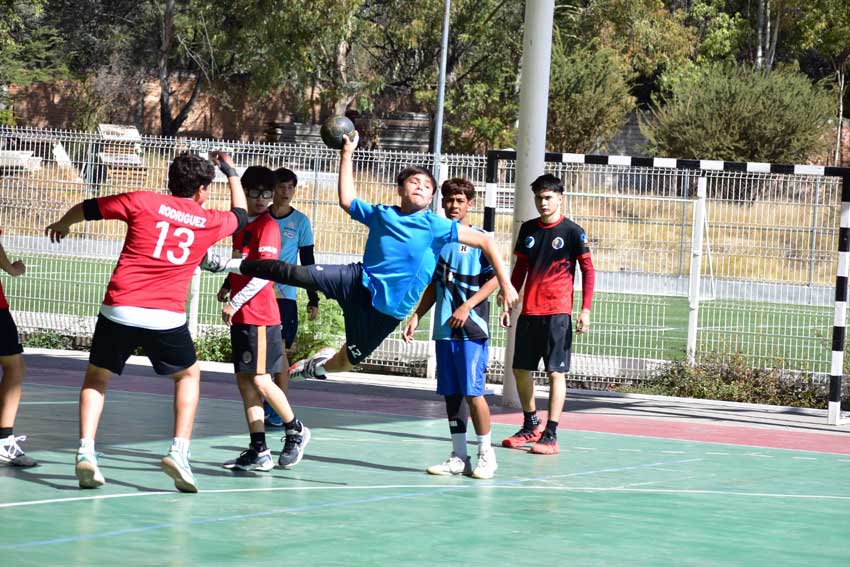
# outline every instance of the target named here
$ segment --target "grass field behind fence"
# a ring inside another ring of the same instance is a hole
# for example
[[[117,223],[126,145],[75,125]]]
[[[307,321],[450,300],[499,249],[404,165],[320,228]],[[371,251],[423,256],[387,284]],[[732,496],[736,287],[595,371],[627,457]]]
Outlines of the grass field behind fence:
[[[712,300],[701,302],[697,350],[700,356],[710,353],[740,353],[753,363],[763,366],[785,366],[804,371],[825,372],[829,371],[832,307],[792,306],[752,301]],[[577,354],[611,357],[648,358],[659,360],[680,360],[685,357],[689,311],[687,297],[637,295],[596,292],[594,296],[591,333],[575,336],[573,350]],[[85,317],[95,317],[114,265],[112,260],[74,258],[72,265],[67,257],[23,255],[29,270],[24,277],[3,279],[13,310]],[[221,305],[214,297],[225,276],[217,274],[202,273],[199,324],[203,326],[221,326]],[[499,309],[491,308],[492,347],[505,347],[506,331],[498,327]],[[418,340],[428,340],[428,320],[424,319],[415,335]],[[332,302],[322,301],[324,309],[337,308]],[[575,305],[581,305],[581,293],[576,293]]]

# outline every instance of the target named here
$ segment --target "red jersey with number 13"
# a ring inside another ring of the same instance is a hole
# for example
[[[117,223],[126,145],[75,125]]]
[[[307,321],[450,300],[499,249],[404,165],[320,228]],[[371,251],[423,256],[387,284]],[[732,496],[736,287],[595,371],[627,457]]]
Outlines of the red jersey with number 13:
[[[123,248],[109,283],[103,303],[110,306],[130,306],[184,313],[188,290],[193,273],[212,244],[234,232],[238,226],[237,216],[230,211],[207,210],[192,199],[144,191],[97,198],[96,202],[103,219],[117,219],[126,222],[128,226]]]

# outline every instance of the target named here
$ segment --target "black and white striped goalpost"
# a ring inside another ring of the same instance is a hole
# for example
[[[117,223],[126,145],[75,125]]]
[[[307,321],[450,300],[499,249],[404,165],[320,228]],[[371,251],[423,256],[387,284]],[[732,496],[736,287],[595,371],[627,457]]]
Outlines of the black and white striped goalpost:
[[[837,276],[836,275],[834,318],[829,393],[828,422],[831,426],[850,422],[850,418],[842,417],[841,405],[844,377],[843,367],[847,317],[848,283],[850,276],[850,168],[810,165],[775,164],[760,162],[731,162],[715,160],[706,160],[577,154],[569,153],[546,153],[543,161],[551,163],[563,163],[689,170],[809,175],[841,178],[842,186]],[[494,231],[494,226],[499,165],[502,160],[517,160],[516,151],[494,150],[487,153],[486,170],[486,190],[484,228],[489,232]],[[505,369],[509,373],[510,361],[505,360]]]

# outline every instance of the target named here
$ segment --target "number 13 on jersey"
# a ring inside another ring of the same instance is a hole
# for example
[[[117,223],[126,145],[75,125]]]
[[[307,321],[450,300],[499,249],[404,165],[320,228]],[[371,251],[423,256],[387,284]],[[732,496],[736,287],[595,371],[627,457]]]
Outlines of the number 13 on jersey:
[[[173,248],[172,240],[177,242],[173,243],[180,249],[176,254],[174,249],[168,249],[164,257],[170,262],[177,265],[182,265],[188,260],[190,252],[190,247],[194,241],[195,237],[194,233],[191,229],[182,226],[174,228],[171,224],[166,221],[158,221],[155,226],[159,231],[159,235],[155,249],[153,253],[153,257],[158,259],[162,257],[163,248],[170,235],[172,237],[169,243],[169,248]]]

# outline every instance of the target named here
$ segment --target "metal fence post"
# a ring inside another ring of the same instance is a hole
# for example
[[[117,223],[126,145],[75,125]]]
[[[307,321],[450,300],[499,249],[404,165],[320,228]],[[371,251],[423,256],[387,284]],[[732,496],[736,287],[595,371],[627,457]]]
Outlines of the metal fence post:
[[[694,206],[689,287],[688,295],[689,299],[689,312],[687,346],[687,355],[689,364],[695,364],[698,326],[698,318],[700,295],[700,286],[702,257],[703,235],[705,223],[705,212],[707,179],[701,176],[698,180],[698,194]]]

